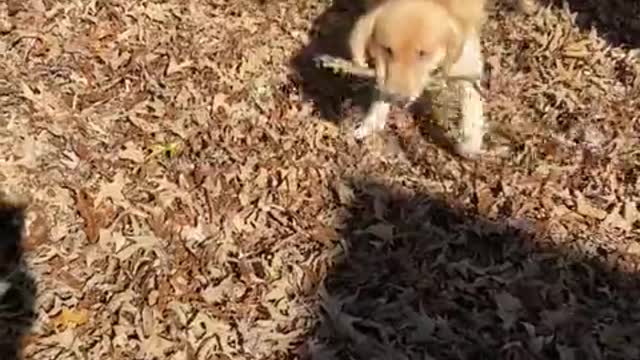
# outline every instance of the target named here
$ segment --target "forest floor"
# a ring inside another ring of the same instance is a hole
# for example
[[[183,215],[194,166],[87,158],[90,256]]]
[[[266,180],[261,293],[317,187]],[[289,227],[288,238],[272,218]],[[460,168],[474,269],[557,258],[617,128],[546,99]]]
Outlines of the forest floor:
[[[451,155],[438,133],[446,133],[445,125],[393,109],[389,129],[361,143],[349,133],[362,116],[370,84],[315,68],[310,57],[322,53],[341,55],[345,35],[360,10],[356,1],[266,0],[101,1],[10,0],[0,4],[0,182],[3,190],[28,197],[24,265],[9,277],[17,285],[0,300],[2,349],[21,348],[25,359],[607,359],[640,359],[640,285],[637,265],[640,258],[640,64],[640,6],[632,1],[569,0],[563,5],[550,4],[529,15],[496,4],[485,29],[487,113],[491,124],[486,155],[474,162]]]

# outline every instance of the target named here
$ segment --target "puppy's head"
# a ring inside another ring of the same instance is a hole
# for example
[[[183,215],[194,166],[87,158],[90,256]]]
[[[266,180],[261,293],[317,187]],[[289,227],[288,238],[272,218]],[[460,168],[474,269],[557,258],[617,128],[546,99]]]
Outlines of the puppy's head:
[[[461,30],[446,8],[435,2],[420,0],[396,0],[386,2],[370,11],[357,22],[352,32],[350,42],[353,60],[361,65],[366,65],[367,54],[371,57],[375,65],[377,86],[384,95],[396,101],[404,102],[413,100],[420,95],[430,78],[431,73],[437,68],[452,62],[459,57],[463,42]]]

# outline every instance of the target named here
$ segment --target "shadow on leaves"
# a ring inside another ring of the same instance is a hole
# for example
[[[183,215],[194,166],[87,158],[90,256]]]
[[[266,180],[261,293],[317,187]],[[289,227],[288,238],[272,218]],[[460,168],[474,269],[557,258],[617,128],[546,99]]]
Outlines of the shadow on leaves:
[[[637,277],[619,271],[618,266],[628,260],[615,254],[588,256],[572,242],[558,243],[551,232],[529,229],[520,221],[494,222],[464,209],[454,208],[441,199],[400,186],[387,186],[381,183],[358,180],[353,183],[353,201],[339,227],[346,248],[319,290],[320,322],[307,347],[311,359],[640,359],[640,309]]]

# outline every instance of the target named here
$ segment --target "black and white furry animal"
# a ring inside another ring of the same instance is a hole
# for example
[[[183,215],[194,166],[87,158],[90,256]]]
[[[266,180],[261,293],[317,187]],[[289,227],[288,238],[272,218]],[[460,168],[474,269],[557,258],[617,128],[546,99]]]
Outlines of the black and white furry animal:
[[[24,202],[14,197],[0,194],[0,300],[6,294],[11,286],[10,278],[18,269],[21,259],[23,250],[22,246],[24,223],[24,214],[26,206]]]

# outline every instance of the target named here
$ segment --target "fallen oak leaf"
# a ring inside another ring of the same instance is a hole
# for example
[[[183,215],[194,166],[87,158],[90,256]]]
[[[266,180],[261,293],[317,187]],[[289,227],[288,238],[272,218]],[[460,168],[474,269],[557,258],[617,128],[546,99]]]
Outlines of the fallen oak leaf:
[[[158,333],[152,333],[148,338],[143,337],[140,343],[141,351],[145,356],[150,356],[154,358],[162,358],[166,356],[166,352],[175,345],[174,343],[156,334]]]
[[[121,232],[117,232],[110,229],[99,229],[99,239],[98,243],[103,251],[106,251],[118,253],[125,247],[127,243],[127,239],[123,236]]]
[[[247,290],[245,285],[240,282],[234,280],[232,276],[229,276],[217,285],[211,285],[202,291],[201,294],[202,298],[209,304],[219,304],[228,299],[235,301],[243,296]]]
[[[139,164],[144,163],[145,157],[143,151],[138,148],[133,142],[127,142],[125,145],[125,149],[121,150],[118,155],[120,159],[129,160]]]
[[[105,199],[109,198],[117,205],[126,205],[126,200],[122,192],[123,188],[128,183],[122,171],[116,173],[112,181],[110,182],[101,184],[100,189],[96,198],[96,202],[99,206]]]

